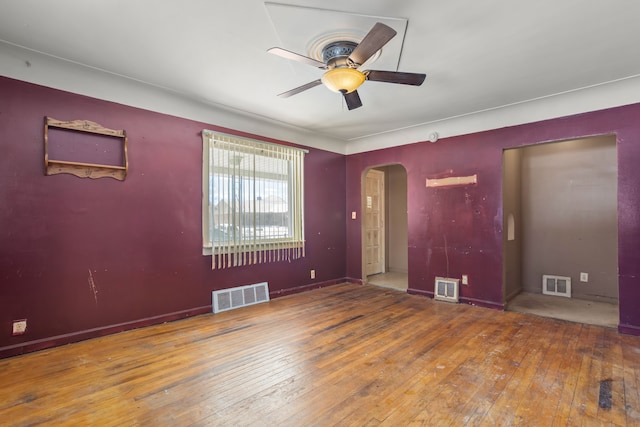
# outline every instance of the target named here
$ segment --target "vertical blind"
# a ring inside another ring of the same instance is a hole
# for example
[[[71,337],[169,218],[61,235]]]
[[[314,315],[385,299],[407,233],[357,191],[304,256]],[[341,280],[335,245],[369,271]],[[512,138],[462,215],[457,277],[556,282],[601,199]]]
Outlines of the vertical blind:
[[[205,253],[212,253],[212,269],[296,259],[305,256],[303,211],[304,203],[304,150],[292,147],[246,139],[203,130],[203,247]]]

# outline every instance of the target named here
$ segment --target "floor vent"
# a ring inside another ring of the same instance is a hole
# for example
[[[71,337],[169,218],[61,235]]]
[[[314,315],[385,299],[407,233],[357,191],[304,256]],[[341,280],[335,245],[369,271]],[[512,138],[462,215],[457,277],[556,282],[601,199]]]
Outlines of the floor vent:
[[[213,312],[217,313],[269,301],[268,282],[263,282],[255,284],[217,291],[213,291],[212,296],[212,301]]]
[[[459,292],[459,279],[454,279],[448,278],[436,277],[435,280],[434,298],[438,300],[453,302],[458,302]]]
[[[569,277],[550,275],[543,275],[542,284],[542,293],[548,295],[562,296],[571,298],[571,278]]]

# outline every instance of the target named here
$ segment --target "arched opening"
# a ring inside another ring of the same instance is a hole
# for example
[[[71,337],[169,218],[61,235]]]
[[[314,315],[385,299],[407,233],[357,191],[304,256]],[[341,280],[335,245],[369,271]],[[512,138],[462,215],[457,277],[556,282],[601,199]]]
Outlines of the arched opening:
[[[407,196],[407,173],[405,168],[398,164],[373,167],[365,170],[362,176],[362,222],[362,275],[363,283],[406,291],[408,287],[408,245]]]

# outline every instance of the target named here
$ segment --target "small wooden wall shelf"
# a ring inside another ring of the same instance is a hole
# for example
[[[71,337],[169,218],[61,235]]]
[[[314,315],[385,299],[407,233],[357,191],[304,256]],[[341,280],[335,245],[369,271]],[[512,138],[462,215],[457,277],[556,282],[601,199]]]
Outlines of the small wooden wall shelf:
[[[45,175],[51,175],[65,173],[71,174],[83,178],[96,178],[109,177],[123,181],[126,177],[128,169],[127,144],[127,138],[125,130],[115,130],[106,128],[97,123],[86,120],[62,121],[49,117],[45,117],[44,132],[44,151]],[[49,128],[57,128],[94,134],[117,138],[122,140],[122,165],[110,165],[61,160],[49,158]]]

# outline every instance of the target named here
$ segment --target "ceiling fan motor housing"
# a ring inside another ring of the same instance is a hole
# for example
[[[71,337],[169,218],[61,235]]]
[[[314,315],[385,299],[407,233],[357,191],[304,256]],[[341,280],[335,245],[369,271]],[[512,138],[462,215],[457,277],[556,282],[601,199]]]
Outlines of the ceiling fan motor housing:
[[[355,68],[354,65],[348,59],[351,54],[357,46],[357,43],[349,41],[338,41],[327,44],[322,50],[322,58],[328,69],[348,67]]]
[[[322,78],[278,95],[282,97],[288,97],[317,86],[323,84],[329,89],[342,94],[349,110],[361,107],[362,103],[357,90],[365,80],[418,86],[422,84],[426,76],[425,74],[407,73],[392,71],[369,70],[361,71],[357,69],[364,64],[372,62],[379,54],[383,46],[398,33],[392,28],[378,21],[359,43],[346,40],[340,40],[329,42],[321,49],[322,61],[279,48],[271,48],[269,52],[322,69],[327,70]]]
[[[323,76],[321,80],[326,87],[335,92],[350,93],[356,90],[365,80],[366,76],[356,69],[356,65],[348,59],[351,54],[357,46],[357,43],[346,41],[336,41],[325,46],[322,51],[323,60],[327,66],[328,69]]]

